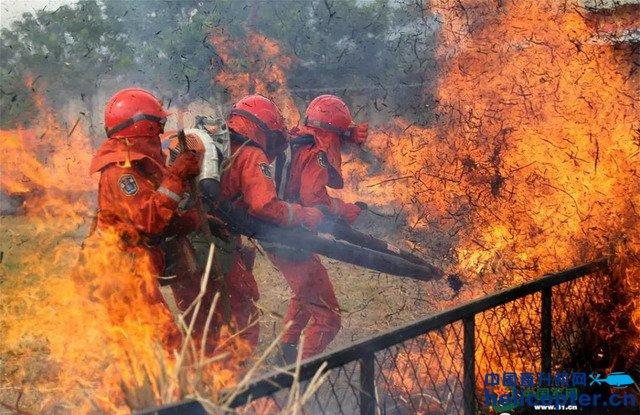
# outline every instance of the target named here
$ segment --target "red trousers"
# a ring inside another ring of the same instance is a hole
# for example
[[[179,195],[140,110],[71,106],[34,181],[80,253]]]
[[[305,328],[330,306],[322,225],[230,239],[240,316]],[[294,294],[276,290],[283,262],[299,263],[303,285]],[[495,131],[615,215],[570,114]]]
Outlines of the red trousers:
[[[223,321],[228,322],[233,332],[238,333],[240,338],[245,341],[252,351],[257,346],[259,338],[258,310],[256,304],[259,298],[258,287],[250,267],[245,261],[240,251],[235,251],[231,268],[225,277],[223,285],[210,280],[194,326],[194,337],[200,339],[202,335],[206,321],[207,314],[216,291],[221,291],[221,296],[218,301],[213,319],[206,339],[207,351],[211,352],[215,349],[220,327]],[[198,280],[187,280],[175,283],[171,285],[174,296],[179,309],[183,311],[194,301],[200,291],[200,281],[198,277]],[[191,312],[186,322],[190,321]]]
[[[259,326],[259,313],[256,304],[259,299],[259,293],[257,284],[252,271],[252,264],[248,265],[243,258],[239,250],[234,255],[233,264],[228,274],[225,278],[225,285],[224,290],[226,298],[222,298],[222,306],[227,308],[231,324],[235,331],[240,333],[240,337],[246,341],[253,351],[257,345],[259,338],[260,327]]]
[[[270,253],[270,258],[286,279],[293,293],[285,318],[285,322],[291,322],[290,326],[283,336],[283,343],[297,343],[304,329],[305,337],[301,358],[305,359],[323,351],[333,339],[340,329],[341,321],[338,302],[326,270],[317,256],[313,254],[306,259],[294,260]]]

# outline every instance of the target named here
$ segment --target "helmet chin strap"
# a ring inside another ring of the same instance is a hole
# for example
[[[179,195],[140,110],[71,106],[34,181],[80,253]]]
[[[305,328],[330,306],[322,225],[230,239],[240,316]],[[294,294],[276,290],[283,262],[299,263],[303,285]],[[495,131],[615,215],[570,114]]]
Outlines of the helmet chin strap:
[[[140,121],[145,120],[152,121],[162,125],[165,118],[160,117],[148,114],[137,114],[132,117],[118,124],[109,130],[105,126],[105,130],[107,137],[110,137],[114,134],[121,131],[126,128]]]

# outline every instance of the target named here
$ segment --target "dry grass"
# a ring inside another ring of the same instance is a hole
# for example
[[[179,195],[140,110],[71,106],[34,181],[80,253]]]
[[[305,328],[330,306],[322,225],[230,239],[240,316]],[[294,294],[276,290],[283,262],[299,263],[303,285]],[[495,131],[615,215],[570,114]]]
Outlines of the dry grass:
[[[224,352],[214,357],[207,357],[205,353],[205,341],[198,345],[193,336],[193,328],[209,283],[209,276],[212,268],[215,246],[211,244],[205,271],[202,275],[199,294],[186,310],[177,317],[183,336],[182,344],[175,353],[175,362],[167,362],[158,348],[156,355],[162,369],[158,373],[152,374],[146,371],[144,381],[134,385],[121,384],[128,406],[133,409],[142,409],[157,405],[163,405],[187,398],[195,399],[202,403],[206,410],[212,414],[225,413],[235,413],[230,405],[237,396],[243,392],[264,366],[267,359],[277,349],[281,336],[274,338],[263,352],[252,361],[250,366],[235,385],[223,393],[211,390],[211,379],[203,375],[209,366],[228,357]],[[311,380],[304,383],[304,389],[300,385],[299,379],[300,349],[295,371],[291,374],[294,380],[287,403],[277,411],[282,414],[297,414],[307,401],[324,381],[326,376],[322,366]],[[216,293],[207,315],[203,338],[207,336],[219,295]],[[128,363],[133,367],[138,365],[133,355]],[[193,310],[192,318],[188,321],[184,318]],[[224,343],[220,348],[224,350]]]
[[[380,274],[331,260],[323,259],[334,285],[342,310],[342,329],[329,348],[333,349],[398,325],[417,319],[432,310],[439,297],[447,297],[448,291],[438,283],[426,284]],[[86,226],[63,234],[53,235],[38,234],[34,225],[23,217],[0,217],[0,251],[4,252],[0,270],[0,293],[3,297],[2,312],[28,317],[29,310],[13,299],[11,293],[39,285],[38,275],[30,275],[26,278],[17,278],[23,256],[28,253],[40,252],[44,261],[56,245],[62,242],[81,241],[86,232]],[[202,400],[211,411],[225,406],[218,395],[211,398],[210,389],[203,379],[202,371],[193,369],[217,363],[203,358],[203,350],[190,339],[180,350],[182,362],[177,370],[166,369],[159,375],[160,379],[149,379],[126,396],[130,407],[141,408],[158,404],[158,394],[150,392],[144,384],[158,384],[165,401],[179,397],[193,396]],[[252,377],[274,369],[271,356],[278,338],[283,329],[282,320],[291,295],[286,282],[267,258],[257,255],[255,273],[260,288],[261,298],[258,305],[262,311],[261,326],[261,341],[253,362],[247,365],[246,373],[238,382],[240,389]],[[3,340],[0,335],[0,402],[11,404],[16,403],[18,389],[9,386],[20,387],[20,380],[12,375],[17,369],[27,371],[31,380],[36,381],[43,376],[55,376],[55,362],[50,361],[46,345],[38,343],[37,339],[24,339],[24,356],[29,355],[28,361],[20,360],[20,367],[13,367],[11,350],[3,346]],[[305,388],[292,388],[289,410],[293,414],[313,389],[305,382]],[[30,408],[39,408],[40,395],[31,391],[31,395],[20,396],[21,407],[28,413]],[[182,321],[183,328],[189,331],[190,321]],[[135,365],[135,356],[129,356],[130,363]],[[160,360],[162,354],[160,348],[156,352]],[[3,323],[0,318],[0,332]]]
[[[423,283],[379,273],[326,258],[321,259],[328,271],[341,308],[342,328],[328,349],[339,348],[375,334],[416,320],[435,310],[438,302],[451,297],[451,292],[446,283],[436,282]],[[264,349],[282,329],[282,322],[291,296],[291,292],[285,280],[267,258],[257,255],[254,271],[259,287],[261,297],[258,305],[262,311],[260,348]]]

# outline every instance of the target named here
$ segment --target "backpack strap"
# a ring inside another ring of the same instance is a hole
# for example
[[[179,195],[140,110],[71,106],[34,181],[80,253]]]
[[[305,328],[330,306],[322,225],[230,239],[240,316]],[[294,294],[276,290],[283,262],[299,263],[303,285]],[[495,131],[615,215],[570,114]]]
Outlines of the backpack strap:
[[[302,146],[309,145],[315,145],[315,140],[313,135],[300,135],[289,140],[289,144],[283,153],[282,153],[276,157],[275,166],[275,180],[278,197],[279,199],[284,200],[284,193],[290,178],[290,170],[293,154],[296,149]]]
[[[290,174],[290,168],[292,156],[292,150],[291,146],[287,146],[284,152],[278,155],[275,160],[275,181],[277,194],[279,199],[284,200],[284,193],[288,183]]]
[[[315,143],[315,138],[311,135],[301,135],[303,136],[298,136],[290,140],[290,145],[293,146],[314,145]]]

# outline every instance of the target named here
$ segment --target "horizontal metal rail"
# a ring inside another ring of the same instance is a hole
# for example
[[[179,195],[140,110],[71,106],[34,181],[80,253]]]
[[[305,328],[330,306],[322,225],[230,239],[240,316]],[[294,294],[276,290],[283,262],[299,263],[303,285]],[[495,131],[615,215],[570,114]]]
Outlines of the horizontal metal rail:
[[[474,332],[473,319],[478,314],[535,293],[542,293],[542,318],[550,320],[551,289],[555,286],[571,281],[607,268],[608,259],[602,258],[591,262],[555,273],[548,274],[538,279],[485,296],[435,314],[405,326],[394,329],[332,352],[323,354],[301,363],[298,373],[298,381],[310,380],[321,368],[325,371],[340,367],[355,361],[360,361],[362,373],[368,374],[367,379],[362,379],[366,389],[367,383],[372,383],[370,376],[374,369],[370,359],[375,353],[432,331],[460,321],[465,323],[465,385],[465,401],[469,400],[473,392],[468,390],[474,381],[472,368],[473,364],[474,336],[468,334]],[[290,366],[282,371],[265,376],[250,383],[243,392],[237,394],[230,404],[232,408],[240,407],[252,401],[290,387],[294,381],[294,366]],[[183,410],[179,413],[198,413],[193,411],[193,401],[186,401],[173,405],[149,410],[141,413],[148,414],[156,413],[161,415],[173,413],[167,410]],[[550,321],[542,327],[543,348],[542,365],[548,367],[550,361],[551,345]],[[375,402],[370,401],[372,394],[368,394],[360,392],[362,403],[368,408],[375,408]],[[473,409],[471,402],[465,402],[465,412],[470,413]],[[370,409],[362,413],[373,413]]]

